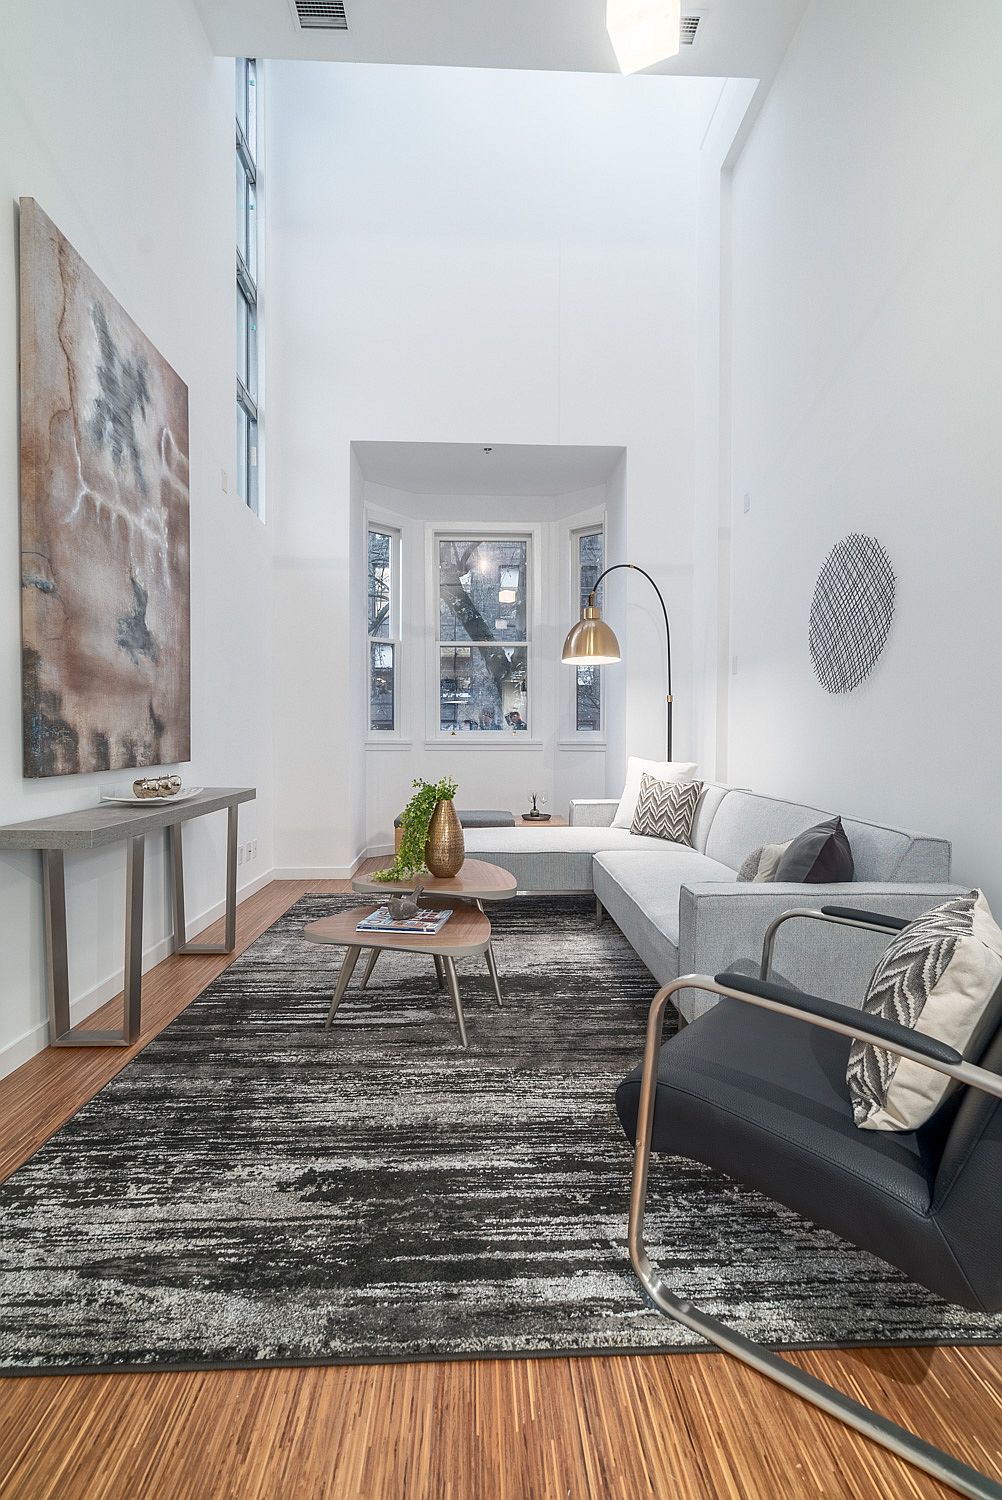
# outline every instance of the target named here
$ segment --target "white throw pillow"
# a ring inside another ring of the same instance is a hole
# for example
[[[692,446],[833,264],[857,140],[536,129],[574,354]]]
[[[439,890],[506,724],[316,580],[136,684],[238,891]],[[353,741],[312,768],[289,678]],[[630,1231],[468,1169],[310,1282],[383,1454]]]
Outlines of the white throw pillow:
[[[967,895],[953,898],[908,924],[890,943],[874,972],[863,1007],[865,1012],[880,1015],[952,1046],[969,1061],[976,1061],[989,1034],[994,1032],[1002,1005],[1002,934],[981,891],[976,889]],[[846,1076],[856,1125],[863,1129],[911,1132],[928,1121],[956,1085],[946,1075],[881,1049],[878,1044],[855,1041],[850,1050]]]
[[[611,826],[617,828],[630,829],[634,820],[637,801],[640,793],[642,776],[646,773],[660,781],[686,781],[692,779],[697,769],[696,763],[670,762],[659,762],[630,757],[628,761],[625,785],[619,805]]]

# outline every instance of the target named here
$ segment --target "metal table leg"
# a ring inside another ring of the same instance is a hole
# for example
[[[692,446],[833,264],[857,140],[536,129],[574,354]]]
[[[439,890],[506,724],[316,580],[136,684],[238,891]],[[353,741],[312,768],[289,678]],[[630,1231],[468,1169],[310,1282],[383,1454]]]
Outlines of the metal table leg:
[[[346,991],[362,950],[361,947],[353,947],[347,949],[341,966],[325,1026],[330,1028]]]
[[[103,1046],[130,1046],[137,1038],[141,1028],[141,1010],[144,868],[145,838],[141,835],[128,840],[127,849],[123,1018],[122,1031],[73,1029],[70,1020],[64,853],[60,850],[42,850],[45,941],[48,987],[50,1045],[65,1047]]]
[[[454,1007],[462,1045],[465,1049],[468,1045],[464,1016],[458,984],[458,978],[454,959],[450,956],[443,954],[442,959],[448,984]]]
[[[488,970],[491,978],[498,1007],[502,1008],[502,999],[492,940],[490,941],[485,952],[485,958]],[[483,914],[484,910],[483,901],[478,899],[475,903],[478,910]]]
[[[175,952],[182,954],[231,954],[236,946],[236,896],[238,832],[238,806],[235,802],[227,808],[226,884],[225,895],[225,930],[223,944],[195,943],[186,941],[182,830],[183,824],[179,821],[168,828],[168,840]]]

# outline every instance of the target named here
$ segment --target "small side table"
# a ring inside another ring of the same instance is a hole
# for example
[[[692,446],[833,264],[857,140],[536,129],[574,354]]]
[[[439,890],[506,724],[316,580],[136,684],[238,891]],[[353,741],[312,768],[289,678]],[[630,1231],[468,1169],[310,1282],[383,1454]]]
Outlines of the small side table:
[[[557,815],[552,815],[547,819],[533,819],[521,814],[516,820],[516,827],[525,829],[538,828],[568,827],[568,818]]]
[[[516,896],[517,880],[509,871],[485,861],[467,859],[454,877],[435,877],[397,882],[376,881],[373,877],[376,872],[354,877],[352,884],[353,892],[383,897],[390,894],[411,892],[419,882],[422,888],[422,895],[434,900],[444,897],[471,903],[483,914],[485,901],[507,900]],[[503,1005],[493,946],[489,940],[486,952],[486,958],[498,1006]],[[379,956],[379,949],[374,949],[370,956],[362,982],[362,989],[367,985]]]
[[[455,964],[456,958],[489,952],[491,928],[487,917],[473,906],[455,908],[450,918],[437,934],[386,932],[357,932],[357,923],[379,907],[355,908],[309,924],[303,929],[303,936],[313,943],[343,945],[346,952],[339,971],[326,1025],[331,1027],[362,951],[370,950],[374,960],[382,951],[420,953],[434,958],[444,969],[454,1008],[462,1046],[468,1046],[464,1015]]]

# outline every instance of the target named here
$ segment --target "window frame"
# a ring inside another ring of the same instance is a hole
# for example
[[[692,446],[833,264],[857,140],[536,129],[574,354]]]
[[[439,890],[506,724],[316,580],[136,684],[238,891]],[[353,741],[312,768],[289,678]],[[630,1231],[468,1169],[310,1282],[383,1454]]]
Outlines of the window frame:
[[[260,142],[262,126],[261,65],[256,58],[236,58],[235,109],[236,181],[243,181],[244,222],[236,241],[236,325],[238,334],[245,316],[244,348],[239,355],[236,376],[236,495],[259,519],[263,519],[261,487],[262,368],[259,323],[261,267],[260,208]],[[235,221],[240,199],[234,198]],[[241,476],[246,480],[241,493]]]
[[[581,584],[580,539],[588,535],[601,535],[603,543],[603,568],[608,567],[608,537],[605,510],[573,518],[567,529],[565,546],[568,603],[567,620],[572,623],[580,618],[582,593]],[[607,702],[605,668],[599,666],[600,698],[600,727],[595,730],[577,728],[577,667],[568,670],[566,666],[560,669],[567,673],[568,685],[564,698],[564,730],[559,743],[567,747],[604,749],[606,745],[607,727]]]
[[[492,525],[426,522],[426,544],[425,624],[428,647],[426,662],[426,748],[440,748],[446,746],[468,750],[539,749],[546,741],[538,735],[540,665],[538,651],[541,616],[541,577],[543,569],[542,526],[515,522],[497,522]],[[457,730],[442,732],[440,709],[440,651],[451,646],[475,643],[441,641],[439,634],[439,542],[459,540],[488,541],[524,540],[527,544],[526,637],[511,644],[525,647],[527,684],[526,698],[528,730],[507,729],[494,732]]]
[[[364,668],[365,680],[366,719],[365,739],[368,746],[390,746],[408,743],[403,728],[404,696],[401,690],[403,657],[402,626],[403,611],[401,591],[402,579],[402,528],[378,514],[366,512],[363,529],[364,604],[365,616],[364,644],[365,654]],[[372,636],[369,626],[368,593],[369,537],[371,533],[389,536],[390,542],[390,589],[389,632],[384,636]],[[393,646],[393,730],[376,730],[372,724],[372,683],[371,652],[373,644]]]

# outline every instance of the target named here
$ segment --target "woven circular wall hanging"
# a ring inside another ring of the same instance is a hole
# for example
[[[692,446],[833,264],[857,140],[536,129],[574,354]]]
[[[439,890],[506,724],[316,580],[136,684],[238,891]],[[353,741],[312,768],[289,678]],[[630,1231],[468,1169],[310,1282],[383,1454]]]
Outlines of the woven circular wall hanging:
[[[874,538],[854,533],[841,540],[831,552],[819,574],[810,613],[809,646],[814,671],[825,690],[832,694],[846,693],[857,687],[871,671],[884,648],[893,620],[895,596],[895,576],[885,549]]]

